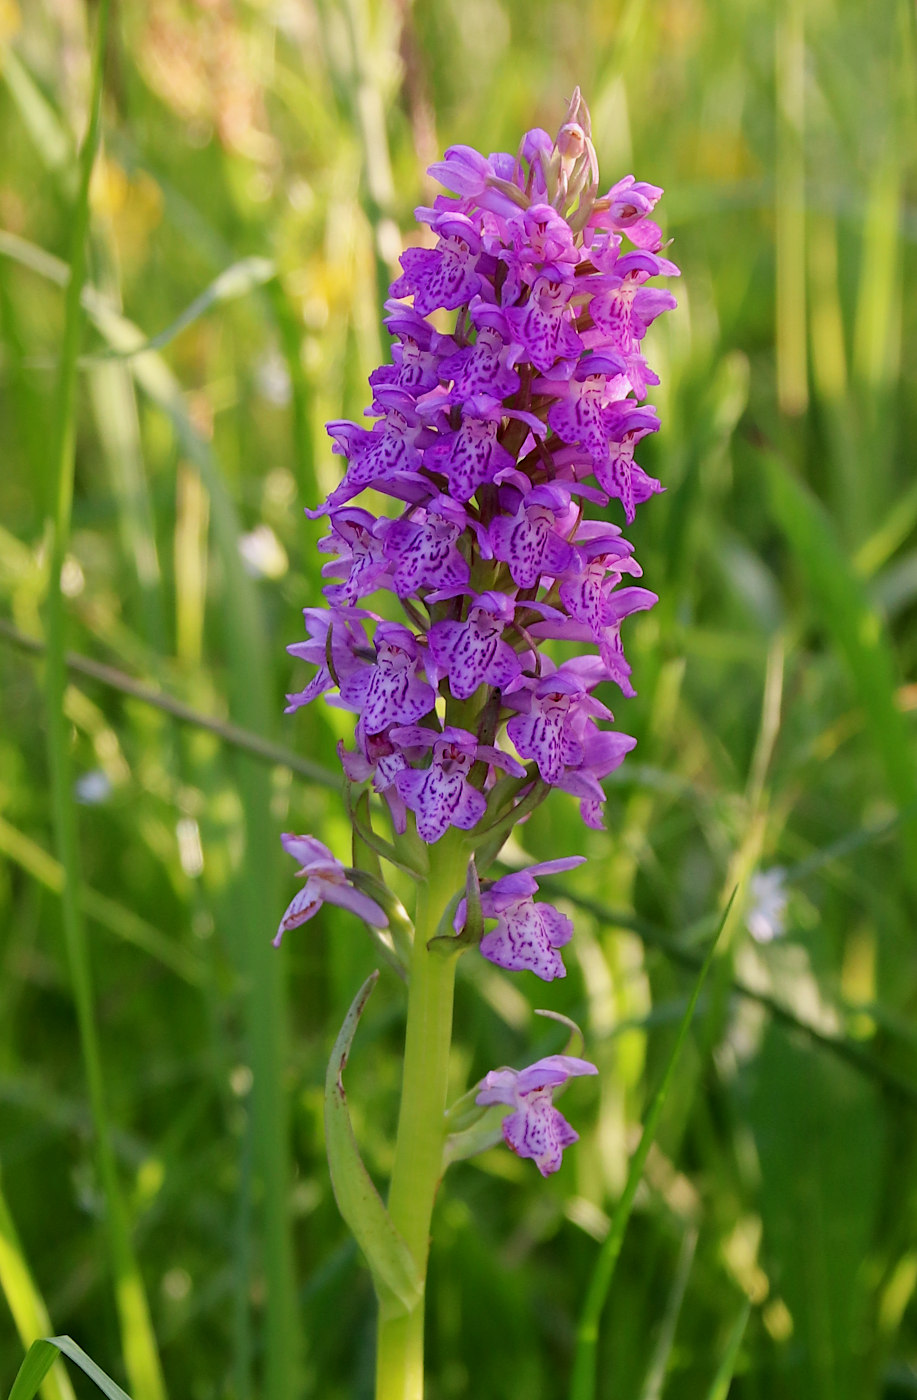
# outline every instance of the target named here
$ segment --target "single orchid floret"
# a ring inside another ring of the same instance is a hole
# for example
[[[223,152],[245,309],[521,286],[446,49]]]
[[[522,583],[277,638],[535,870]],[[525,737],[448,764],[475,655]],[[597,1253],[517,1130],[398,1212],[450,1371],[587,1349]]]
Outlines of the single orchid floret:
[[[325,902],[350,910],[370,925],[377,928],[385,928],[389,925],[387,916],[377,903],[361,891],[352,886],[346,868],[318,838],[284,833],[281,838],[284,849],[300,863],[299,876],[306,877],[306,883],[291,902],[284,914],[273,942],[275,946],[279,946],[284,933],[310,920]]]
[[[631,174],[614,184],[607,194],[597,201],[589,221],[590,228],[624,231],[631,242],[642,249],[657,250],[661,243],[661,229],[648,217],[663,193],[662,188],[643,182],[638,182]]]
[[[424,464],[432,470],[447,475],[450,497],[461,503],[468,502],[483,484],[493,481],[497,474],[514,466],[514,457],[497,439],[503,415],[501,407],[491,408],[489,400],[468,400],[463,407],[461,425],[457,431],[443,436],[441,440],[426,450]]]
[[[447,398],[448,404],[461,403],[470,397],[481,396],[501,402],[516,392],[520,385],[519,375],[512,366],[522,348],[515,344],[504,312],[498,307],[476,298],[470,307],[470,317],[477,331],[475,343],[457,350],[439,362],[438,373],[441,379],[454,381]]]
[[[575,670],[562,667],[536,681],[527,680],[525,686],[504,697],[507,704],[524,712],[509,719],[507,733],[521,758],[535,760],[542,780],[553,785],[559,782],[566,768],[583,764],[586,760],[583,739],[582,717],[613,719],[611,711],[601,702],[588,694],[587,686]]]
[[[574,562],[575,551],[565,536],[567,528],[576,521],[576,513],[571,507],[571,489],[563,483],[557,482],[533,488],[520,498],[515,515],[499,514],[491,522],[489,538],[494,557],[508,564],[513,581],[521,588],[531,588],[537,584],[542,575],[557,576],[566,572]]]
[[[642,569],[632,555],[629,544],[621,538],[605,536],[577,542],[577,563],[564,578],[559,589],[561,602],[571,618],[590,627],[595,641],[600,637],[606,617],[606,602],[610,593],[621,581],[624,574],[641,578]]]
[[[479,946],[481,954],[496,965],[508,970],[529,970],[547,982],[565,976],[566,970],[558,950],[569,942],[573,933],[573,922],[553,906],[545,903],[535,903],[533,896],[538,890],[537,877],[567,871],[585,862],[585,857],[572,856],[538,864],[500,878],[481,893],[481,913],[484,918],[497,918],[497,927],[484,935]],[[461,900],[453,923],[457,933],[464,928],[467,914],[466,901]]]
[[[423,657],[415,635],[400,623],[379,622],[374,639],[376,656],[375,663],[354,666],[347,675],[340,677],[340,696],[342,704],[360,714],[360,723],[367,734],[378,734],[395,724],[411,724],[433,710],[436,696],[433,688],[419,676]]]
[[[391,286],[391,294],[395,297],[413,295],[413,309],[423,317],[438,308],[452,310],[469,301],[481,289],[482,279],[476,269],[478,256],[482,246],[481,236],[470,219],[459,213],[448,212],[434,216],[432,223],[433,230],[438,236],[436,249],[409,248],[400,257],[403,273]]]
[[[653,405],[639,405],[629,398],[608,405],[604,418],[608,447],[608,456],[604,462],[592,461],[596,481],[608,494],[621,500],[628,524],[634,520],[636,506],[664,489],[659,481],[649,476],[634,460],[634,453],[637,443],[648,434],[659,430],[660,423]]]
[[[439,840],[450,825],[469,831],[478,823],[486,810],[486,798],[467,780],[473,766],[479,760],[518,777],[524,776],[524,769],[515,759],[492,746],[481,745],[475,735],[457,727],[447,726],[441,733],[411,725],[392,729],[391,738],[406,748],[433,747],[432,764],[425,770],[405,769],[396,778],[398,792],[416,817],[418,836],[429,845]]]
[[[572,1077],[598,1074],[597,1066],[580,1058],[563,1055],[553,1055],[542,1059],[520,1071],[505,1067],[489,1072],[481,1082],[475,1102],[482,1106],[507,1104],[513,1111],[502,1120],[503,1141],[519,1156],[533,1159],[541,1174],[546,1177],[561,1168],[563,1149],[577,1141],[579,1136],[553,1104],[553,1093]]]
[[[337,750],[345,776],[352,783],[371,781],[373,791],[384,797],[391,813],[393,828],[398,835],[406,831],[406,807],[396,787],[397,776],[407,765],[407,759],[402,749],[393,742],[387,733],[369,734],[358,724],[356,736],[359,747],[356,751],[347,750],[340,740]]]
[[[463,506],[440,494],[413,515],[392,522],[385,534],[385,551],[393,576],[395,592],[402,598],[415,593],[421,588],[446,589],[466,586],[470,576],[470,566],[456,544],[470,523]]]
[[[369,377],[369,384],[375,390],[385,386],[396,386],[415,397],[436,387],[439,380],[438,365],[442,353],[448,354],[453,344],[450,338],[439,335],[425,319],[412,309],[392,300],[387,305],[391,310],[385,321],[388,331],[398,340],[392,350],[393,364],[378,367]]]
[[[527,357],[541,373],[546,374],[558,360],[570,361],[576,359],[584,350],[584,343],[573,327],[573,313],[570,302],[576,288],[573,280],[564,277],[559,269],[554,276],[546,272],[538,276],[533,284],[529,298],[522,306],[509,308],[507,318],[515,339],[524,347]]]
[[[572,271],[578,263],[580,255],[574,243],[573,234],[567,221],[549,204],[539,203],[530,206],[521,216],[517,216],[508,224],[513,246],[498,250],[497,257],[506,267],[506,276],[500,293],[505,305],[511,305],[517,300],[526,286],[532,284],[539,273],[550,267]]]
[[[334,450],[348,457],[348,466],[344,478],[328,499],[332,507],[340,506],[377,480],[386,481],[402,472],[416,471],[421,465],[421,445],[424,426],[417,413],[413,398],[405,390],[392,386],[383,386],[376,390],[376,398],[385,415],[368,431],[346,420],[337,420],[327,424],[325,428],[334,441]]]
[[[472,597],[465,621],[441,621],[432,625],[428,636],[430,653],[437,668],[448,677],[453,695],[460,699],[468,699],[483,683],[504,690],[522,670],[522,662],[517,652],[502,637],[504,629],[514,619],[515,603],[507,594],[492,591]]]
[[[599,731],[593,725],[582,746],[583,761],[579,766],[567,768],[555,784],[558,788],[580,799],[580,813],[585,825],[596,830],[604,830],[603,806],[606,796],[600,782],[622,764],[626,756],[636,745],[637,739],[617,731]]]
[[[303,613],[309,640],[291,644],[286,649],[291,655],[317,666],[317,672],[302,691],[287,695],[286,714],[294,712],[337,684],[337,677],[353,668],[358,652],[367,650],[368,644],[362,620],[370,616],[365,610],[339,605],[334,611],[317,608],[304,608]]]
[[[332,607],[342,604],[353,605],[362,597],[382,586],[390,565],[383,552],[383,542],[378,533],[379,522],[367,511],[358,507],[345,507],[332,513],[330,518],[331,532],[319,542],[318,549],[324,553],[332,553],[335,557],[321,569],[323,576],[345,576],[344,582],[325,586],[322,590]]]
[[[564,396],[549,409],[548,424],[565,443],[581,445],[595,463],[607,462],[609,454],[609,429],[606,422],[610,405],[625,398],[630,388],[625,361],[621,355],[609,352],[596,352],[583,358],[565,388]]]

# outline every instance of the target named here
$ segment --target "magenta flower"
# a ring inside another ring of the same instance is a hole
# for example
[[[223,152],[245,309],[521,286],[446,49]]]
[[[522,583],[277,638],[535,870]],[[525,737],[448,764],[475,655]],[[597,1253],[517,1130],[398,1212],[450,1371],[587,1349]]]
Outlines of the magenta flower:
[[[598,1074],[596,1066],[586,1060],[564,1055],[554,1055],[542,1059],[520,1071],[506,1068],[490,1071],[481,1082],[476,1101],[481,1106],[504,1104],[514,1110],[503,1119],[502,1130],[504,1141],[519,1156],[533,1159],[541,1174],[546,1177],[561,1167],[563,1149],[577,1141],[579,1136],[553,1104],[553,1092],[573,1077]]]
[[[424,316],[436,308],[451,310],[470,300],[480,289],[483,280],[475,268],[482,245],[480,233],[464,215],[448,212],[433,218],[433,229],[439,235],[436,249],[409,248],[400,258],[404,273],[391,287],[392,296],[414,295],[414,311]]]
[[[545,375],[558,359],[575,360],[584,350],[583,342],[572,326],[573,314],[570,304],[575,288],[574,283],[559,272],[552,275],[544,273],[535,280],[528,300],[524,305],[507,310],[507,318],[516,339],[521,342],[531,363]]]
[[[479,744],[474,735],[462,729],[450,726],[439,732],[413,727],[400,727],[392,731],[391,737],[406,748],[433,748],[431,767],[423,770],[405,769],[398,774],[396,784],[399,795],[416,816],[418,835],[429,845],[439,840],[450,825],[470,831],[484,815],[486,802],[482,793],[468,781],[474,763],[479,760],[517,776],[523,776],[524,770],[516,760],[491,746]]]
[[[558,950],[569,942],[573,934],[573,922],[550,904],[534,902],[538,886],[536,876],[553,874],[572,869],[585,862],[585,857],[572,856],[538,864],[500,878],[482,892],[481,909],[484,918],[497,918],[497,927],[484,935],[479,946],[481,954],[496,965],[508,970],[530,970],[545,981],[566,976],[566,970]],[[466,919],[466,902],[463,898],[457,909],[454,924],[457,932],[464,927]]]
[[[387,916],[375,901],[351,885],[346,869],[320,841],[313,837],[284,833],[281,838],[284,849],[301,864],[297,875],[306,877],[306,883],[290,903],[282,918],[276,935],[273,940],[274,946],[279,946],[285,932],[310,920],[326,902],[348,909],[369,924],[378,928],[385,928],[388,924]]]

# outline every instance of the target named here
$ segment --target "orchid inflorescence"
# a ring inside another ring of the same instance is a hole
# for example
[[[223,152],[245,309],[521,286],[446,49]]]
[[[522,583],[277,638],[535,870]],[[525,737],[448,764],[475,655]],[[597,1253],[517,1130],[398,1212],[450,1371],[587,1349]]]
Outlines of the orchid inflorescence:
[[[409,247],[385,307],[394,360],[370,375],[372,427],[338,419],[326,426],[345,468],[342,480],[310,518],[327,518],[325,607],[304,609],[307,639],[288,650],[317,669],[303,690],[289,697],[288,713],[326,693],[357,716],[354,749],[339,748],[356,836],[363,845],[424,879],[431,878],[433,850],[450,828],[462,831],[471,861],[466,889],[454,891],[445,927],[433,943],[476,944],[484,957],[505,970],[528,970],[547,981],[566,975],[560,951],[574,932],[569,918],[535,897],[538,877],[572,869],[583,857],[562,858],[479,883],[511,830],[555,787],[578,798],[586,825],[602,828],[603,779],[618,767],[636,741],[609,726],[613,713],[594,692],[603,681],[634,695],[620,634],[623,619],[656,603],[620,527],[601,514],[614,498],[630,524],[638,505],[663,488],[633,458],[638,442],[660,426],[646,393],[658,380],[643,356],[643,339],[651,322],[676,301],[649,279],[679,272],[663,253],[660,229],[650,216],[662,190],[627,175],[602,196],[587,110],[577,91],[556,140],[538,128],[525,133],[517,156],[454,146],[429,171],[448,191],[416,215],[435,237],[435,247]],[[507,1145],[548,1174],[577,1135],[552,1105],[552,1094],[571,1076],[596,1072],[588,1060],[554,1054],[522,1070],[492,1070],[478,1086],[477,1104],[510,1106],[501,1128]],[[284,915],[278,935],[312,917],[324,899],[349,907],[378,931],[388,926],[386,891],[365,869],[344,866],[313,837],[284,837],[308,881]],[[387,802],[391,832],[383,836],[370,792]],[[576,643],[579,654],[555,660],[546,643]]]

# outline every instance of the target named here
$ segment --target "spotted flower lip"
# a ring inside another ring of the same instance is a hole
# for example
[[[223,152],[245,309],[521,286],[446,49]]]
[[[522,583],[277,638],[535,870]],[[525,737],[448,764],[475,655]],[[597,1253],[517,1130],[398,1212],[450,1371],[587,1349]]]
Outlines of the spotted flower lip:
[[[391,737],[407,748],[433,747],[433,761],[428,769],[404,769],[396,778],[397,792],[415,815],[418,833],[423,841],[431,845],[439,840],[450,825],[467,831],[477,825],[486,810],[486,798],[467,779],[475,762],[481,760],[516,776],[523,776],[524,770],[517,760],[492,746],[480,744],[474,734],[454,726],[447,726],[441,733],[416,726],[405,726],[392,729]]]
[[[547,982],[567,974],[558,950],[569,942],[573,935],[573,922],[551,905],[543,902],[536,904],[533,897],[538,890],[537,877],[570,870],[585,862],[585,857],[573,856],[540,863],[500,878],[481,893],[481,911],[484,918],[497,918],[497,927],[484,935],[479,945],[482,955],[496,965],[510,971],[529,970]],[[464,898],[458,905],[454,921],[456,932],[464,927],[467,915]]]
[[[506,1067],[490,1071],[481,1082],[475,1101],[481,1106],[508,1105],[513,1111],[502,1120],[503,1141],[519,1156],[533,1159],[542,1176],[546,1177],[560,1169],[563,1150],[577,1141],[579,1136],[553,1104],[553,1093],[573,1077],[598,1074],[597,1067],[588,1061],[567,1055],[553,1055],[540,1060],[520,1071]]]
[[[367,895],[350,884],[346,868],[321,841],[314,837],[284,833],[281,838],[283,848],[301,864],[297,875],[306,877],[305,884],[290,903],[281,919],[277,933],[273,940],[274,946],[280,946],[284,933],[310,920],[326,902],[348,909],[373,927],[386,928],[389,920],[379,905]]]

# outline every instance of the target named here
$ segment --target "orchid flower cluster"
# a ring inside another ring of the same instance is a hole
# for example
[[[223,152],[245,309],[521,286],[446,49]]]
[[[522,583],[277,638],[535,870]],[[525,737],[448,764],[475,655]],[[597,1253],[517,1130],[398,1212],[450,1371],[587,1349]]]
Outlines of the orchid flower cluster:
[[[550,980],[566,975],[561,951],[574,931],[563,912],[536,898],[539,878],[570,870],[584,858],[570,855],[482,882],[510,831],[556,787],[578,799],[586,826],[602,827],[603,783],[636,742],[618,729],[597,687],[609,681],[626,697],[634,694],[621,637],[624,620],[656,603],[620,527],[604,514],[613,499],[629,524],[638,505],[663,488],[634,459],[639,442],[660,427],[647,393],[659,381],[642,353],[647,328],[676,301],[650,279],[678,275],[651,215],[662,190],[627,175],[602,196],[587,110],[577,90],[556,140],[538,128],[525,134],[517,156],[454,146],[429,171],[448,192],[416,211],[434,246],[408,248],[385,309],[393,360],[370,375],[372,426],[341,420],[326,425],[344,474],[324,503],[306,515],[327,521],[325,606],[304,609],[307,639],[288,650],[316,669],[303,690],[289,697],[288,713],[323,695],[356,716],[354,747],[339,747],[356,841],[432,888],[444,879],[438,851],[459,846],[459,886],[442,888],[438,927],[404,963],[473,945],[495,965]],[[488,1073],[475,1091],[478,1107],[503,1106],[503,1140],[547,1176],[577,1134],[553,1105],[553,1094],[573,1076],[597,1073],[588,1061],[566,1054]],[[313,837],[286,836],[306,883],[285,914],[276,941],[328,900],[353,910],[399,953],[391,927],[392,898],[366,861],[347,868]]]

